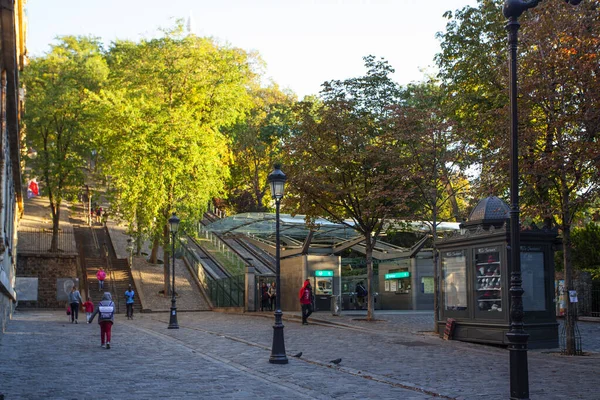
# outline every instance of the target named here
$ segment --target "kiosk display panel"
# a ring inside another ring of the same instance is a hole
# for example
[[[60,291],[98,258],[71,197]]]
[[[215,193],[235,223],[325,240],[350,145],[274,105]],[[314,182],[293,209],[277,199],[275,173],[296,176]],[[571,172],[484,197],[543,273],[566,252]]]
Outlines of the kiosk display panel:
[[[463,311],[467,310],[467,273],[465,251],[450,251],[442,253],[441,263],[443,276],[444,304],[445,310]]]

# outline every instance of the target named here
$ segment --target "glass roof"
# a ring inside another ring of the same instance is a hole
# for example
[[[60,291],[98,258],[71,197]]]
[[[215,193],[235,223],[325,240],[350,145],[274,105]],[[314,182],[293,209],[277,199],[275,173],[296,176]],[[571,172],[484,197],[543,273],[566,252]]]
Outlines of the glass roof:
[[[313,234],[311,243],[334,243],[360,237],[358,232],[351,228],[355,223],[351,220],[347,220],[345,224],[335,223],[322,218],[316,219],[313,225],[308,226],[303,215],[280,214],[280,234],[288,238],[297,240],[301,242],[305,240],[312,228]],[[225,235],[232,234],[243,234],[266,239],[271,238],[275,235],[275,213],[243,213],[220,219],[205,226],[205,230]],[[416,221],[408,223],[408,229],[417,232],[430,233],[430,224],[423,222]],[[438,226],[438,232],[458,230],[460,223],[441,222]]]
[[[312,241],[323,241],[334,242],[351,239],[359,236],[355,230],[344,224],[334,223],[322,218],[317,219],[311,226],[307,225],[305,219],[305,215],[299,215],[293,216],[289,214],[280,214],[280,234],[289,238],[294,238],[302,242],[313,228],[313,237]],[[272,237],[275,233],[276,228],[275,223],[276,221],[275,214],[269,213],[243,213],[227,217],[208,224],[204,229],[221,234],[244,234],[264,238]],[[346,223],[351,226],[355,223],[348,221]]]

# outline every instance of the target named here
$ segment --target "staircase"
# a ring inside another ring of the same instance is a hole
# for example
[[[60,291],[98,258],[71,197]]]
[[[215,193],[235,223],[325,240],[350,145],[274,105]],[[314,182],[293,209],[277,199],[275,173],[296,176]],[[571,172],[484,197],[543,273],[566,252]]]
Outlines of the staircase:
[[[115,304],[117,313],[126,313],[125,297],[124,293],[128,289],[128,285],[131,284],[135,292],[138,292],[133,281],[127,259],[118,259],[108,239],[107,234],[104,228],[96,227],[75,227],[77,245],[81,264],[85,271],[84,283],[87,287],[83,289],[95,305],[101,300],[104,292],[110,292],[113,300]],[[99,292],[98,285],[98,280],[96,274],[100,267],[104,268],[107,275],[104,285],[104,290]],[[142,308],[140,300],[137,294],[134,299],[134,313],[141,312]]]

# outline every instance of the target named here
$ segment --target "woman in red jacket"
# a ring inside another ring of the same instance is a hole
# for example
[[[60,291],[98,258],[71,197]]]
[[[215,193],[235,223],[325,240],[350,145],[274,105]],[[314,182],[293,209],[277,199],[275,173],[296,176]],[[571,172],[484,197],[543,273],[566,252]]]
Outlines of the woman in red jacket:
[[[310,284],[310,280],[306,279],[302,287],[299,292],[299,299],[301,304],[302,312],[302,325],[308,325],[307,319],[313,313],[312,306],[312,288]]]

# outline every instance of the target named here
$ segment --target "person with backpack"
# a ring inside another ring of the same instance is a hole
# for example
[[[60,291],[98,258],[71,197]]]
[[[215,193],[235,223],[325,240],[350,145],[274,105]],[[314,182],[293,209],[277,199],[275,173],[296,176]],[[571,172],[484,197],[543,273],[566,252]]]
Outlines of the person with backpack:
[[[88,324],[92,322],[96,315],[99,315],[98,321],[99,321],[101,337],[101,347],[106,347],[106,349],[110,349],[111,334],[112,326],[114,322],[114,312],[115,308],[110,292],[105,292],[102,299],[99,303],[94,312],[88,321]]]
[[[362,281],[356,284],[355,290],[357,298],[357,307],[362,310],[364,305],[365,301],[366,296],[367,298],[368,292],[364,286],[363,282]]]
[[[127,316],[128,319],[133,319],[133,309],[135,292],[133,291],[131,283],[128,287],[128,289],[125,293],[126,304]]]
[[[307,318],[311,315],[313,311],[312,306],[312,301],[313,297],[312,292],[312,288],[310,284],[310,280],[306,279],[302,287],[299,292],[299,299],[301,304],[302,314],[302,325],[308,325]]]

